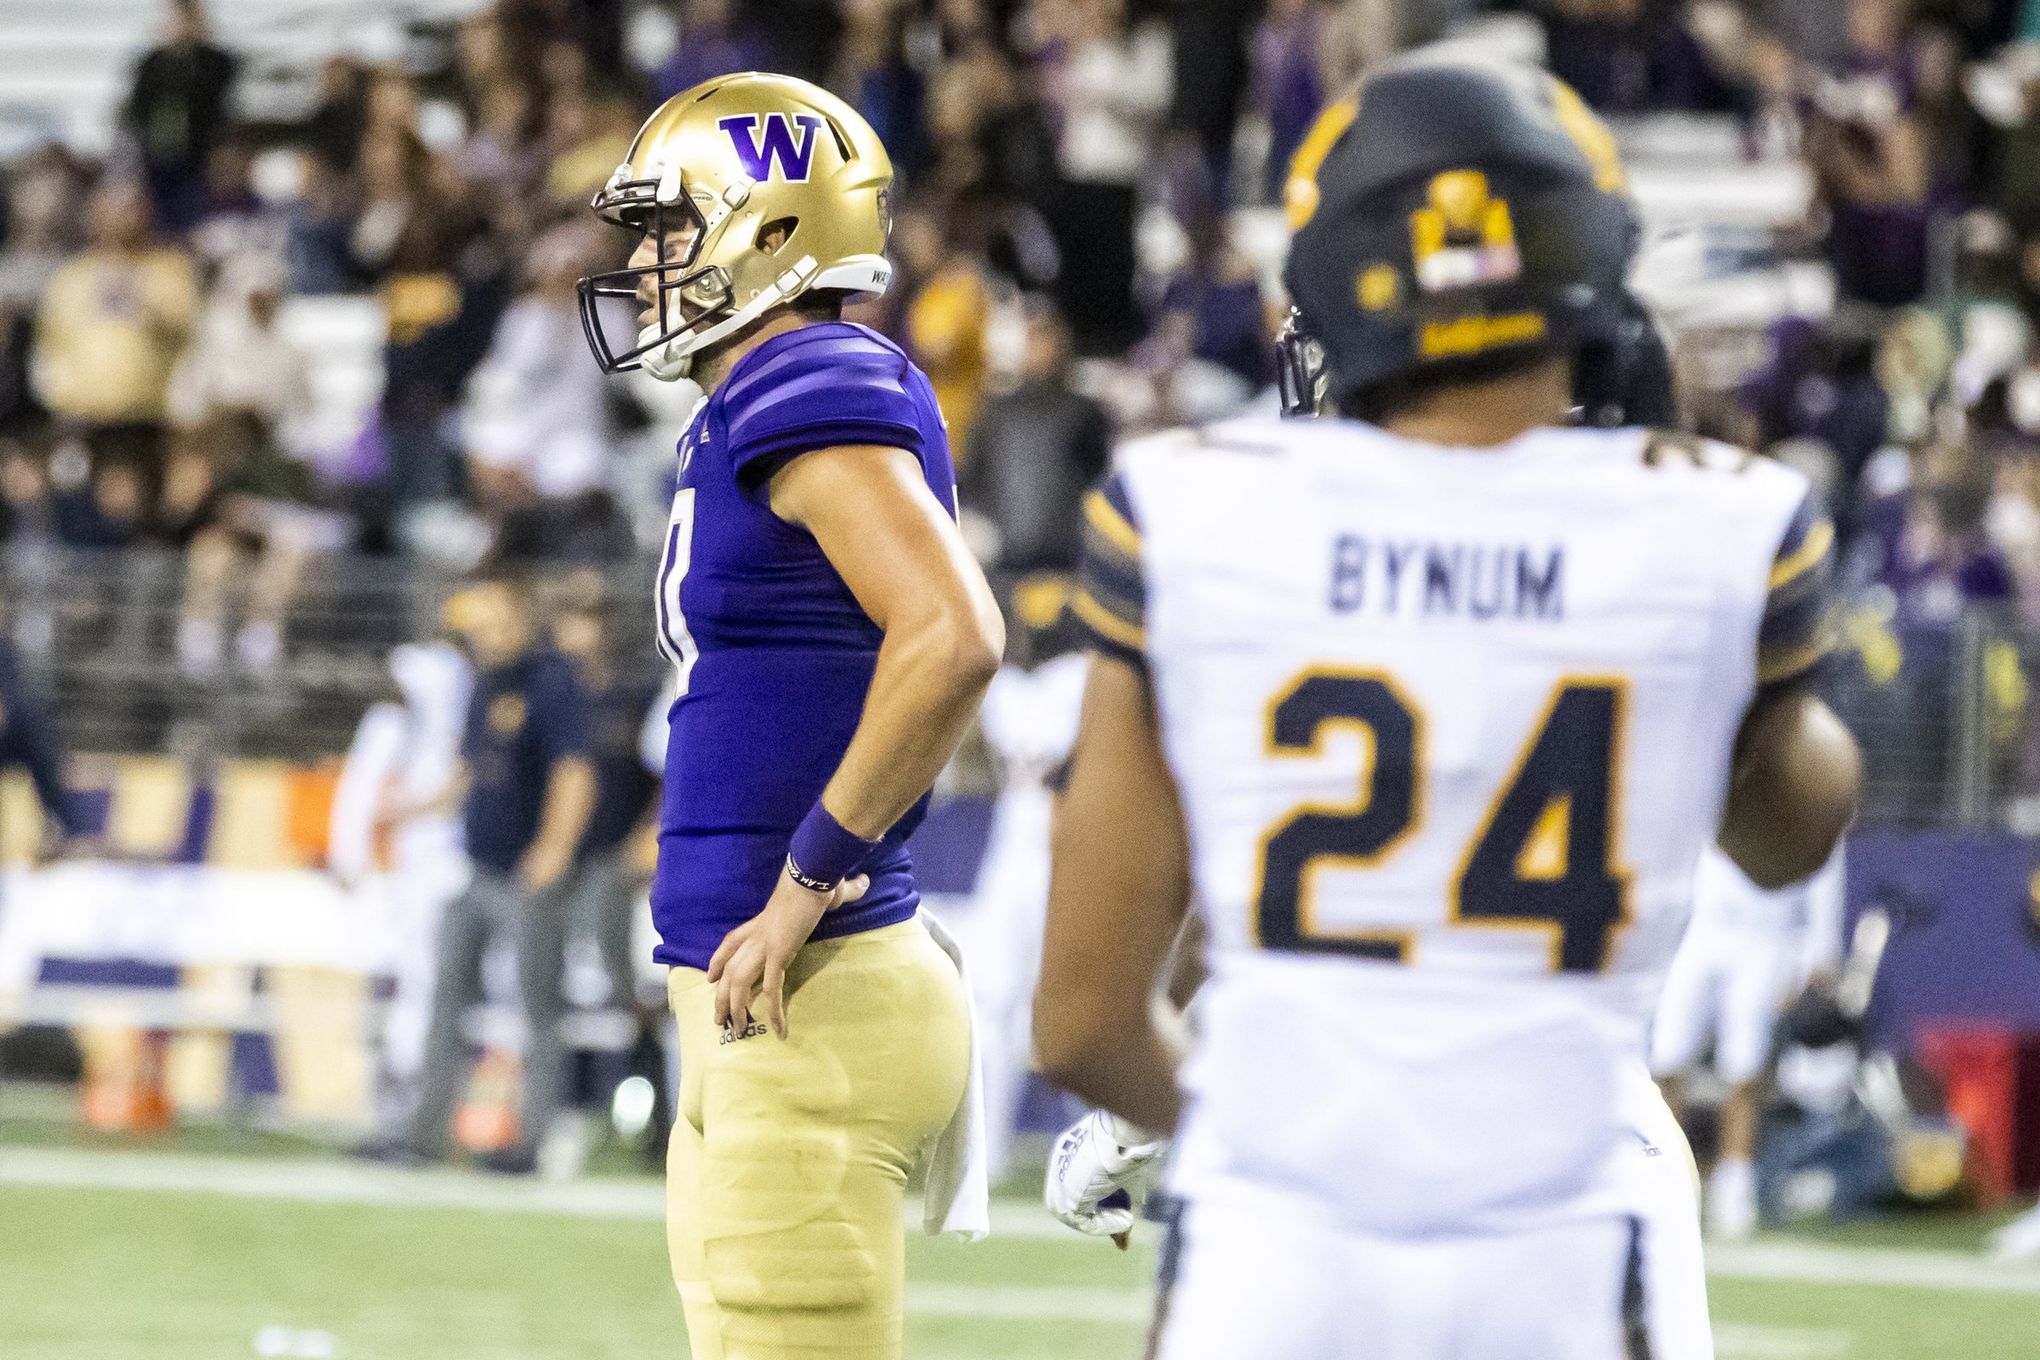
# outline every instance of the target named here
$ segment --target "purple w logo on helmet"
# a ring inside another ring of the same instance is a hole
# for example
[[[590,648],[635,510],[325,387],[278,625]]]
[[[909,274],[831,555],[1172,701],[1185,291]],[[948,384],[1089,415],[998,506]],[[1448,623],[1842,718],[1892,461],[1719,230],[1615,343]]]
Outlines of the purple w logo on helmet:
[[[750,114],[721,118],[716,125],[728,136],[749,177],[756,182],[771,179],[776,164],[781,178],[791,182],[806,182],[810,176],[815,136],[824,121],[819,115],[771,113]],[[762,116],[762,137],[758,127]],[[797,141],[795,127],[799,129]]]

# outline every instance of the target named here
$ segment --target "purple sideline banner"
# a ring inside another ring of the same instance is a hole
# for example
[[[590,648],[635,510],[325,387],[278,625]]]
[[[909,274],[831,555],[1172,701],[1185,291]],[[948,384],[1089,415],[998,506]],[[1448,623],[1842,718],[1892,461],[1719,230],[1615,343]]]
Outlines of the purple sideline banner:
[[[1891,911],[1894,927],[1869,1017],[1873,1043],[1910,1052],[1923,1028],[1951,1022],[2040,1033],[2040,844],[2011,834],[1945,830],[1887,831],[1868,829],[1853,834],[1848,843],[1847,894],[1849,927],[1873,903]]]

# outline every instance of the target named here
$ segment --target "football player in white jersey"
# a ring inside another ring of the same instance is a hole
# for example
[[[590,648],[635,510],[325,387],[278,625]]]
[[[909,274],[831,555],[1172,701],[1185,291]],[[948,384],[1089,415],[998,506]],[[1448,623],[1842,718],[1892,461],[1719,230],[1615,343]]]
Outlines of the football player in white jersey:
[[[1541,72],[1421,54],[1386,65],[1322,118],[1299,158],[1286,278],[1341,418],[1304,422],[1245,420],[1136,443],[1092,503],[1078,614],[1093,630],[1094,657],[1069,787],[1060,808],[1035,1050],[1050,1077],[1143,1130],[1175,1131],[1175,1222],[1154,1346],[1162,1359],[1615,1360],[1672,1348],[1645,1294],[1631,1099],[1648,1016],[1685,920],[1694,862],[1713,835],[1757,882],[1781,886],[1818,868],[1854,809],[1855,746],[1803,681],[1825,648],[1827,525],[1797,474],[1736,452],[1632,430],[1570,430],[1574,355],[1613,331],[1636,228],[1612,140],[1571,91]],[[1207,921],[1209,970],[1194,1048],[1150,1008],[1154,980],[1194,889]]]
[[[1653,1024],[1651,1063],[1675,1109],[1683,1109],[1684,1077],[1696,1066],[1711,1040],[1714,1072],[1727,1087],[1719,1122],[1719,1154],[1709,1175],[1706,1203],[1708,1232],[1717,1239],[1736,1240],[1751,1236],[1759,1223],[1755,1165],[1763,1083],[1780,1017],[1790,999],[1817,974],[1834,972],[1842,952],[1843,855],[1839,850],[1813,878],[1777,891],[1758,888],[1725,854],[1711,848],[1702,858],[1694,880],[1692,921],[1671,967]]]

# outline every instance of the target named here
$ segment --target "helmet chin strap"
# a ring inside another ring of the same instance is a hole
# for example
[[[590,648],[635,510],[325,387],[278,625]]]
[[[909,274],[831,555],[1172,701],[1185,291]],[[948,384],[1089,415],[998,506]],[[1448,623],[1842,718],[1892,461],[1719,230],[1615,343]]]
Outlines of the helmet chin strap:
[[[639,361],[643,370],[659,381],[674,382],[691,376],[695,356],[702,350],[749,325],[768,311],[798,295],[810,282],[818,267],[817,260],[807,255],[778,277],[772,285],[762,290],[747,304],[715,324],[698,332],[686,332],[676,335],[662,346],[643,355]],[[639,344],[653,343],[662,332],[655,324],[640,331]]]

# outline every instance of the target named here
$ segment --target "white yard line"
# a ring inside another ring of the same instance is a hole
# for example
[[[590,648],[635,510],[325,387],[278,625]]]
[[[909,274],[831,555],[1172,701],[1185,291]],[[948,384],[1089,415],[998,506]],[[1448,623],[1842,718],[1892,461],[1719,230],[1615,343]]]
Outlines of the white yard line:
[[[1849,1333],[1834,1330],[1772,1327],[1719,1323],[1714,1330],[1715,1349],[1719,1360],[1846,1360],[1854,1347]]]
[[[270,1160],[168,1153],[29,1148],[0,1150],[0,1185],[180,1192],[315,1203],[437,1207],[483,1212],[555,1214],[574,1217],[657,1221],[664,1214],[662,1189],[650,1180],[588,1180],[561,1184],[500,1179],[447,1170],[405,1171],[352,1162]],[[1845,1247],[1786,1241],[1762,1241],[1709,1249],[1709,1274],[1726,1279],[1917,1288],[1946,1292],[2040,1295],[2040,1267],[1996,1263],[1958,1253]],[[1033,1204],[1004,1201],[992,1205],[993,1237],[1024,1241],[1066,1241],[1071,1235]],[[949,1286],[930,1287],[931,1310],[961,1296]],[[1143,1295],[1100,1291],[1131,1302],[1136,1311],[1146,1303]],[[990,1291],[1004,1299],[1026,1292],[1002,1289]],[[919,1222],[919,1204],[909,1205],[910,1222]],[[1023,1314],[1039,1299],[1011,1305]],[[1064,1290],[1042,1290],[1040,1298],[1061,1297]],[[1080,1300],[1078,1309],[1105,1306]]]
[[[1709,1276],[1734,1280],[1863,1285],[1993,1294],[2040,1295],[2040,1268],[1996,1262],[1955,1252],[1843,1247],[1781,1241],[1764,1241],[1755,1243],[1711,1246],[1707,1251]]]
[[[1148,1320],[1153,1301],[1150,1291],[1068,1287],[1019,1286],[983,1286],[909,1283],[906,1303],[907,1311],[914,1315],[1011,1320],[1044,1320],[1141,1325]]]
[[[663,1194],[657,1182],[626,1180],[589,1180],[559,1184],[517,1179],[500,1179],[448,1170],[401,1170],[357,1162],[266,1160],[168,1153],[100,1152],[62,1149],[0,1149],[0,1185],[180,1192],[315,1203],[442,1207],[484,1212],[543,1213],[589,1218],[658,1219],[663,1216]]]

